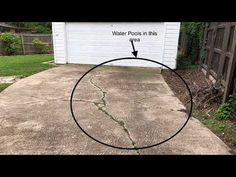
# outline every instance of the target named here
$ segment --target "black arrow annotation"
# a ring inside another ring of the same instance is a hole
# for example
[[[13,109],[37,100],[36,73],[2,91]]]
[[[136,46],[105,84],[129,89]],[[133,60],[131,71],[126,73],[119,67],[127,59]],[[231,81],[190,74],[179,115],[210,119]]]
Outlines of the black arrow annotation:
[[[133,43],[133,40],[131,40],[131,42],[133,50],[132,54],[137,58],[138,51],[136,51]]]

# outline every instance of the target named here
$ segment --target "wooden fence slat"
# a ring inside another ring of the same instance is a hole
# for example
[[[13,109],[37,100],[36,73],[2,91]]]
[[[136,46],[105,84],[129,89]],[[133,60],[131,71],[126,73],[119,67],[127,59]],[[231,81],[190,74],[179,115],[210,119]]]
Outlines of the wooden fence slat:
[[[45,37],[50,36],[51,36],[51,34],[22,34],[25,36],[35,37],[42,36],[47,36]]]
[[[214,48],[214,43],[216,36],[216,34],[217,26],[214,26],[212,30],[212,35],[210,43],[209,58],[208,56],[207,67],[208,65],[206,72],[206,77],[209,78],[210,71],[211,67],[210,68],[212,59],[213,56]]]
[[[229,38],[231,23],[229,22],[225,24],[225,30],[223,38],[224,38],[222,46],[222,50],[219,63],[218,65],[219,67],[217,73],[216,81],[217,85],[217,87],[219,87],[221,82],[220,80],[222,80],[223,72],[224,65],[225,59],[225,54],[227,50],[228,38]]]
[[[24,43],[24,39],[23,34],[19,35],[21,36],[21,40],[23,53],[25,56],[25,50]]]
[[[230,93],[231,90],[233,86],[233,79],[236,66],[236,30],[235,28],[233,38],[232,51],[233,55],[230,57],[228,65],[228,69],[227,73],[226,82],[223,98],[223,102],[226,102]]]
[[[206,53],[207,47],[207,45],[206,42],[207,44],[206,40],[207,34],[206,36],[207,32],[207,28],[208,30],[207,25],[205,25],[204,33],[203,44],[203,50],[204,54]],[[201,58],[200,60],[200,65],[203,65],[204,64]],[[204,57],[206,61],[206,56],[205,54],[204,56]]]
[[[33,43],[24,43],[24,45],[33,45]],[[44,42],[45,44],[50,45],[52,44],[50,43]]]
[[[50,51],[53,51],[53,36],[51,34],[51,42],[50,47]]]

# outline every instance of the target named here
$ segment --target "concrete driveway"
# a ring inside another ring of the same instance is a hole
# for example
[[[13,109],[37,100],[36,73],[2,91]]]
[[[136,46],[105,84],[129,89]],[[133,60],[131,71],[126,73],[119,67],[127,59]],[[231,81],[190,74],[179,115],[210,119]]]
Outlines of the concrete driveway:
[[[81,131],[75,123],[71,115],[69,103],[71,92],[76,82],[91,66],[87,65],[63,65],[37,74],[21,80],[17,82],[5,90],[0,94],[0,154],[230,154],[230,149],[216,136],[208,129],[203,126],[198,120],[191,118],[186,127],[176,136],[168,142],[152,148],[140,150],[122,150],[108,147],[98,143],[91,139]],[[111,145],[131,148],[151,145],[162,141],[169,137],[179,130],[187,119],[185,108],[177,98],[173,94],[161,76],[156,69],[152,69],[117,67],[106,67],[98,69],[86,76],[76,88],[73,100],[73,106],[76,119],[84,130],[95,138],[103,142]]]

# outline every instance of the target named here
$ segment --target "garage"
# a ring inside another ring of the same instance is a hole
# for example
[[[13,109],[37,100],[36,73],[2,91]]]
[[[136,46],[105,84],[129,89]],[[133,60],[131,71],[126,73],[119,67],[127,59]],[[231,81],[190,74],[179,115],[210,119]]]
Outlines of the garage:
[[[138,57],[151,59],[162,63],[174,69],[176,66],[176,60],[180,23],[178,22],[157,22],[147,23],[127,22],[123,23],[119,22],[92,22],[54,22],[52,25],[55,63],[61,64],[65,64],[69,63],[74,64],[98,64],[111,59],[127,57],[134,57],[132,51],[138,51]],[[133,60],[127,60],[125,61],[119,61],[111,63],[112,65],[131,66],[156,67],[156,64],[144,61]],[[131,40],[133,41],[134,47],[132,47]]]

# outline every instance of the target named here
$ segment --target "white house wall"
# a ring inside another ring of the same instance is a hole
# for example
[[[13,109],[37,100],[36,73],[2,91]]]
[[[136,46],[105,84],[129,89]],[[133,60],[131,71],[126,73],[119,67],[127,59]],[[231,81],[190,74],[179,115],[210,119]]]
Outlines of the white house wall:
[[[132,57],[131,53],[132,49],[131,43],[129,41],[130,36],[114,36],[110,33],[113,31],[157,31],[158,36],[139,36],[141,42],[135,42],[135,47],[138,52],[138,57],[151,59],[165,64],[174,69],[176,66],[176,59],[179,33],[180,23],[176,22],[156,23],[109,23],[71,23],[57,22],[52,24],[53,32],[55,62],[63,64],[66,63],[93,64],[98,64],[107,60],[125,57]],[[157,66],[156,64],[144,61],[126,61],[114,62],[115,65],[138,66],[146,66],[153,67]]]
[[[178,22],[165,22],[165,36],[163,58],[163,64],[167,65],[168,66],[173,69],[177,68],[176,67],[176,61],[178,46],[179,35],[180,27],[180,23]]]
[[[55,63],[60,64],[66,64],[67,52],[66,42],[66,38],[65,23],[63,22],[53,22],[52,25],[53,40],[54,52],[54,57]]]
[[[139,51],[138,55],[139,57],[148,58],[161,62],[162,62],[163,41],[164,27],[164,23],[66,23],[67,36],[68,54],[68,63],[96,64],[98,64],[111,59],[126,57],[133,57],[131,51],[133,50],[130,42],[129,41],[130,38],[139,38],[141,42],[134,42],[135,48]],[[116,36],[112,35],[112,31],[119,31],[126,32],[130,31],[134,32],[141,31],[156,31],[158,35],[156,36],[132,36],[128,35],[124,36]],[[144,61],[134,61],[129,60],[125,61],[112,62],[112,64],[116,65],[135,66],[156,66],[156,64]]]

